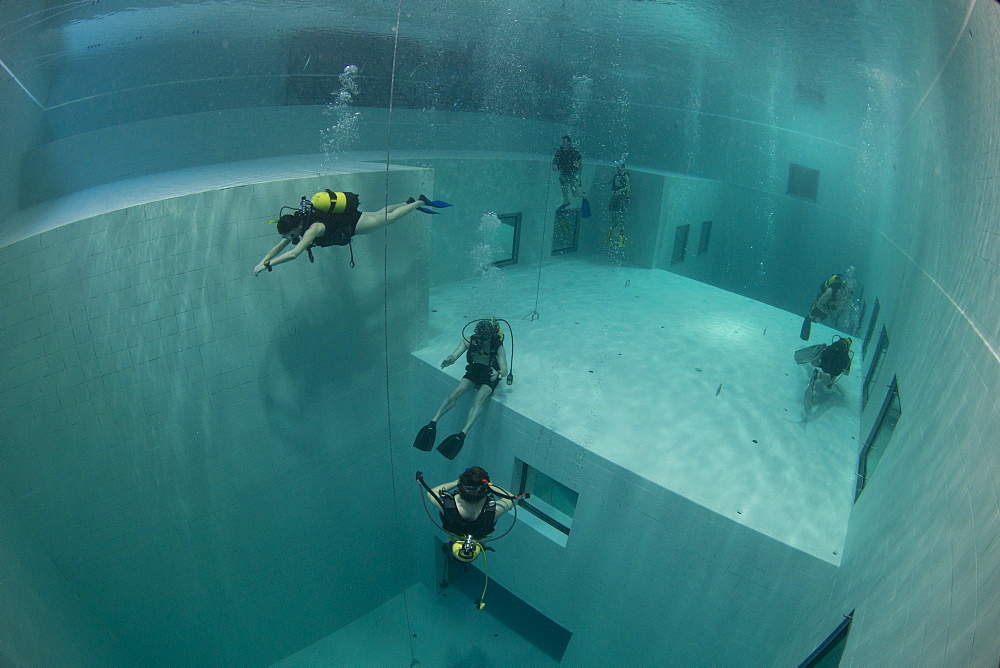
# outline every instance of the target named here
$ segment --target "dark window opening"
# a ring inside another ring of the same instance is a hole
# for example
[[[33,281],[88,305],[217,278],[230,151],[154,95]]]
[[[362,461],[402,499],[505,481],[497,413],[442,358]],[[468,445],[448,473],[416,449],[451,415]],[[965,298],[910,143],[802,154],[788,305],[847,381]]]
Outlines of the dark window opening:
[[[673,265],[683,262],[686,256],[686,250],[690,228],[690,224],[676,227],[675,238],[672,258],[670,263]]]
[[[703,255],[708,251],[709,244],[712,226],[712,221],[704,221],[701,225],[700,237],[697,254],[698,256]]]
[[[853,611],[844,617],[844,619],[837,628],[805,661],[800,664],[799,668],[831,668],[839,665],[843,654],[853,618]]]
[[[793,195],[814,201],[817,201],[819,179],[820,174],[819,170],[814,169],[793,163],[789,163],[789,167],[787,189],[787,194]]]
[[[867,439],[860,455],[857,476],[856,500],[879,463],[901,415],[901,408],[896,377],[892,381],[875,424]]]
[[[557,209],[552,240],[552,255],[557,255],[577,251],[579,232],[580,209]]]
[[[531,513],[565,535],[569,535],[576,504],[578,499],[578,493],[525,463],[521,462],[519,493],[530,493],[531,497],[520,502],[518,507]]]
[[[865,378],[862,390],[862,411],[866,406],[873,386],[884,358],[884,355],[889,344],[887,333],[884,327],[883,327],[868,373]]]
[[[510,214],[499,214],[498,218],[502,224],[497,233],[494,260],[493,264],[498,267],[512,265],[518,262],[522,214],[519,212]]]
[[[874,332],[875,326],[876,326],[880,310],[880,301],[876,299],[868,325],[862,346],[862,355],[866,357],[868,347]]]

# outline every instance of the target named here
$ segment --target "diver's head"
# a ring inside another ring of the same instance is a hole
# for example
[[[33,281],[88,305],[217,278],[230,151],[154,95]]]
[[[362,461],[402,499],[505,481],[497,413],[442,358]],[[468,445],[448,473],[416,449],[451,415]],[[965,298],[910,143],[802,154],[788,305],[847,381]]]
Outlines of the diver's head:
[[[565,144],[571,144],[572,140],[571,136],[567,134],[562,137],[562,142]]]
[[[302,220],[300,215],[286,214],[280,217],[277,223],[277,231],[283,236],[287,238],[294,234],[301,234],[300,228]]]
[[[853,341],[850,337],[836,337],[836,340],[831,343],[831,348],[841,348],[845,352],[850,352]]]
[[[463,500],[472,503],[482,500],[486,496],[489,491],[490,480],[487,472],[480,467],[475,466],[465,470],[459,477],[459,494]]]
[[[475,329],[475,336],[482,338],[486,338],[491,337],[495,329],[495,327],[490,320],[485,320],[485,319],[478,322]]]

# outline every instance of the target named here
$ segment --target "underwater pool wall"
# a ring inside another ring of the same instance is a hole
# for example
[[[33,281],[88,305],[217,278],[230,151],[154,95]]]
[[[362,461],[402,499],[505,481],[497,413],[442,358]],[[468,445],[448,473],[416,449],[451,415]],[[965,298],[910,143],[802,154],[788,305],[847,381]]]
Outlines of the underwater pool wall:
[[[45,142],[45,117],[42,102],[26,93],[20,81],[4,72],[0,80],[0,144],[3,148],[3,158],[0,162],[0,220],[21,207],[20,192],[22,180],[20,156]],[[48,46],[44,40],[39,39],[38,32],[29,28],[20,30],[4,39],[3,64],[25,61],[43,56]],[[45,3],[40,0],[26,0],[18,3],[3,3],[0,7],[0,25],[11,25],[24,14],[40,10]]]
[[[619,259],[629,265],[664,268],[796,313],[812,302],[816,287],[830,274],[863,263],[871,225],[857,216],[871,188],[859,149],[758,123],[670,109],[637,107],[633,110],[636,133],[627,166],[635,173],[634,206],[627,223],[631,240]],[[20,198],[22,208],[104,183],[195,166],[319,152],[322,133],[333,121],[324,106],[288,106],[222,110],[143,120],[59,138],[24,153]],[[558,180],[548,163],[565,125],[474,113],[394,108],[388,149],[394,163],[449,169],[449,178],[437,179],[447,190],[446,201],[465,202],[479,213],[524,211],[527,224],[548,224],[547,235],[524,234],[525,261],[535,261],[538,248],[529,244],[551,244],[552,215],[561,200]],[[599,127],[588,132],[576,132],[584,155],[583,188],[591,197],[593,218],[582,221],[579,252],[607,256],[608,202],[613,156]],[[355,136],[346,144],[350,159],[386,160],[388,114],[386,109],[362,108]],[[786,192],[790,162],[818,169],[820,180],[815,202]],[[675,227],[690,223],[693,245],[684,264],[670,265]],[[457,279],[465,258],[447,256],[434,265],[433,284]],[[708,255],[696,259],[698,226],[705,220],[714,221],[712,242]],[[448,235],[434,234],[434,258],[453,250],[461,256],[467,251]],[[694,123],[703,139],[693,146],[682,130]],[[511,162],[528,158],[533,166]],[[763,160],[760,145],[770,147]]]
[[[423,471],[430,485],[455,479],[456,472],[474,463],[488,470],[494,483],[517,492],[521,461],[579,493],[569,535],[564,542],[552,539],[556,532],[522,510],[511,534],[491,544],[498,550],[487,557],[491,579],[573,634],[562,661],[571,666],[626,665],[794,665],[813,650],[813,636],[826,630],[819,620],[803,623],[810,608],[827,603],[838,567],[723,516],[603,458],[494,400],[472,432],[458,459],[450,463],[435,452],[425,453],[410,449],[411,468]],[[407,537],[419,578],[433,591],[441,575],[438,536],[418,504],[419,493],[411,477],[413,501]],[[441,398],[455,386],[452,376],[413,357],[414,414],[432,414]],[[505,517],[499,524],[502,532],[509,524]]]
[[[898,381],[901,415],[876,469],[855,504],[827,624],[830,633],[836,626],[834,615],[856,611],[841,665],[911,665],[996,666],[1000,651],[1000,449],[1000,296],[1000,208],[996,199],[1000,158],[994,148],[1000,140],[996,124],[998,77],[995,58],[1000,46],[1000,6],[983,2],[931,4],[935,30],[954,42],[954,52],[936,51],[924,70],[939,77],[896,136],[882,182],[885,188],[872,245],[867,293],[881,302],[876,332],[886,327],[890,342],[862,419],[862,439],[868,436],[893,377]]]
[[[429,236],[427,218],[419,217],[354,242],[355,269],[350,269],[348,249],[317,249],[315,265],[304,259],[253,278],[251,268],[279,237],[267,221],[292,192],[319,190],[329,178],[313,177],[241,186],[154,201],[62,226],[0,249],[2,261],[2,422],[0,510],[15,513],[22,531],[11,546],[13,565],[0,571],[0,587],[31,616],[12,645],[27,665],[44,665],[53,653],[88,664],[97,651],[109,663],[118,653],[142,664],[258,665],[282,658],[398,594],[409,580],[391,555],[368,550],[372,516],[393,517],[390,498],[370,494],[374,480],[392,469],[387,404],[407,428],[404,355],[421,344],[426,328]],[[400,201],[413,192],[434,192],[429,171],[403,167],[389,175],[389,197]],[[372,199],[385,198],[386,172],[377,170],[338,176],[338,183]],[[38,591],[21,593],[19,562],[39,583]],[[120,640],[120,650],[96,645],[103,627]],[[61,595],[68,601],[62,614],[43,610]]]

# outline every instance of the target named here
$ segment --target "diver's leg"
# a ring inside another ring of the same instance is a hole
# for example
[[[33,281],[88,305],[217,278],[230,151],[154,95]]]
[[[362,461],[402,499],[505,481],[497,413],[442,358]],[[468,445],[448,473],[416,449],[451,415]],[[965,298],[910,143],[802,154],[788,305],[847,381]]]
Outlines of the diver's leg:
[[[458,399],[473,387],[473,382],[466,378],[463,378],[453,391],[446,398],[431,421],[436,422],[454,406]]]
[[[378,230],[410,213],[423,204],[418,200],[413,202],[390,205],[376,212],[363,212],[356,227],[355,234],[366,234]]]
[[[467,434],[482,412],[494,389],[487,384],[482,384],[477,392],[472,405],[470,408],[466,423],[461,431]]]

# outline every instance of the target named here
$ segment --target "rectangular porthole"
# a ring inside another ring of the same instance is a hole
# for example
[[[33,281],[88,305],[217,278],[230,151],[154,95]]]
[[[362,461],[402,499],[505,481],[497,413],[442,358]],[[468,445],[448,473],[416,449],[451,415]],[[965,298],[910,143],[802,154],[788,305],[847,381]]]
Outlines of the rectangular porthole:
[[[686,256],[686,250],[690,229],[690,224],[676,227],[675,238],[672,257],[671,264],[675,265],[683,262]]]
[[[708,250],[712,226],[712,221],[704,221],[701,225],[700,237],[697,254],[699,256],[706,254]]]
[[[819,170],[814,169],[793,163],[789,163],[787,190],[787,194],[796,196],[815,201],[817,200],[819,178],[820,174]]]
[[[865,378],[862,389],[862,411],[866,406],[873,386],[881,366],[889,342],[886,330],[883,327],[869,370]]]
[[[501,225],[497,231],[497,237],[493,246],[494,256],[493,264],[498,267],[513,265],[518,262],[522,214],[518,211],[517,213],[497,215]]]
[[[880,302],[876,297],[876,299],[866,333],[862,346],[862,354],[867,355],[867,350],[874,332],[877,323],[880,310]]]
[[[555,215],[555,222],[553,230],[551,255],[553,256],[577,251],[579,235],[580,209],[558,209]]]
[[[517,474],[519,478],[519,493],[530,493],[530,498],[522,500],[519,504],[520,509],[525,510],[559,535],[555,535],[552,531],[542,531],[564,546],[570,532],[578,496],[577,492],[526,463],[516,459]]]
[[[901,415],[901,408],[896,377],[894,377],[873,428],[863,447],[859,460],[855,500],[859,497],[867,482],[879,463]]]

